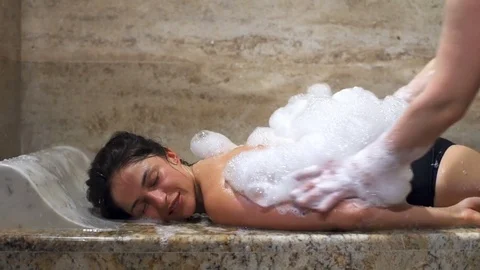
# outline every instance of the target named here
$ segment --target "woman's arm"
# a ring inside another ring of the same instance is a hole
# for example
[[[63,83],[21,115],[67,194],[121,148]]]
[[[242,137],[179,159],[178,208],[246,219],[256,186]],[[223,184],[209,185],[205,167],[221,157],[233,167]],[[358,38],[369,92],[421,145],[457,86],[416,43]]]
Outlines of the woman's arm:
[[[206,204],[207,212],[213,221],[218,224],[256,228],[300,231],[305,230],[369,230],[415,228],[442,228],[466,225],[480,225],[480,214],[471,208],[480,209],[480,199],[468,203],[463,202],[451,207],[437,208],[428,207],[406,206],[399,208],[384,209],[380,208],[365,208],[352,201],[345,201],[336,206],[333,210],[327,213],[311,212],[302,217],[292,213],[281,214],[275,209],[265,209],[237,194],[226,192],[215,197],[215,204]]]
[[[450,207],[438,208],[407,206],[387,209],[379,208],[367,208],[354,201],[343,201],[330,211],[325,213],[310,211],[302,217],[289,211],[283,214],[274,208],[263,208],[227,187],[223,177],[223,170],[227,162],[236,155],[244,151],[255,149],[255,147],[241,146],[226,154],[219,157],[201,161],[196,164],[194,171],[197,178],[201,183],[204,205],[207,213],[215,223],[225,225],[255,228],[301,231],[306,230],[363,230],[386,229],[417,228],[441,228],[464,225],[480,225],[480,198],[470,198]],[[288,204],[282,207],[292,206]]]

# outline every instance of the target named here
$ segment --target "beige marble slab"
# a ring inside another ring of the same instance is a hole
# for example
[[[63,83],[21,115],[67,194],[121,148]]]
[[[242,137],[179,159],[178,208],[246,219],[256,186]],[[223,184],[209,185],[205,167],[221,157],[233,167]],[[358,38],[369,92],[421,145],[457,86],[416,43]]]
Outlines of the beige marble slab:
[[[1,0],[0,3],[0,160],[7,157],[11,157],[20,154],[20,63],[19,65],[21,47],[20,40],[21,36],[20,27],[20,1],[12,0]]]
[[[113,0],[92,1],[84,0],[74,2],[58,0],[42,1],[22,0],[23,60],[31,61],[161,61],[162,57],[177,56],[190,60],[208,61],[213,57],[240,58],[254,60],[271,59],[300,62],[331,63],[382,61],[401,58],[422,57],[433,54],[440,29],[442,1],[434,0],[388,1],[366,0],[361,1],[341,0],[314,1],[308,0],[272,2],[268,0],[257,1],[253,0],[227,1],[216,0],[188,2],[164,0],[160,1],[124,1],[120,4]]]

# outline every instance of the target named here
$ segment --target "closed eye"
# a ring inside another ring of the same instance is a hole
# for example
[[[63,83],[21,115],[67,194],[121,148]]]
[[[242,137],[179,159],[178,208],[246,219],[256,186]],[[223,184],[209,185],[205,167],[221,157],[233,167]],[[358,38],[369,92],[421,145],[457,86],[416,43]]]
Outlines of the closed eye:
[[[157,172],[157,175],[155,179],[150,186],[150,187],[154,187],[158,184],[159,180],[159,177]]]

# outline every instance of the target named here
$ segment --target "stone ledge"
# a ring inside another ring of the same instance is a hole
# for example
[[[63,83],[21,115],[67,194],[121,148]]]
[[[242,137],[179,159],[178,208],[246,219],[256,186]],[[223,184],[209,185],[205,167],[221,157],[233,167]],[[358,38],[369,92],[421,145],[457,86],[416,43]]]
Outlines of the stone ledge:
[[[268,253],[297,248],[307,251],[313,251],[320,248],[326,250],[331,249],[349,251],[375,251],[386,252],[420,250],[479,250],[480,230],[476,229],[420,230],[400,230],[363,233],[357,232],[348,233],[332,232],[303,232],[267,231],[230,227],[217,226],[205,221],[196,224],[188,223],[173,225],[159,225],[123,223],[118,230],[110,229],[88,229],[4,230],[0,230],[0,252],[26,251],[33,252],[111,252],[119,253],[180,252],[253,252]]]
[[[392,231],[360,233],[293,232],[247,230],[238,228],[218,227],[204,220],[202,222],[172,225],[124,224],[117,230],[94,230],[88,229],[58,230],[0,230],[0,267],[5,268],[17,266],[24,267],[28,265],[42,268],[63,267],[68,266],[73,269],[96,268],[148,268],[157,267],[191,269],[223,268],[228,269],[255,269],[259,268],[290,269],[325,269],[402,269],[476,269],[480,266],[479,229],[471,229]]]

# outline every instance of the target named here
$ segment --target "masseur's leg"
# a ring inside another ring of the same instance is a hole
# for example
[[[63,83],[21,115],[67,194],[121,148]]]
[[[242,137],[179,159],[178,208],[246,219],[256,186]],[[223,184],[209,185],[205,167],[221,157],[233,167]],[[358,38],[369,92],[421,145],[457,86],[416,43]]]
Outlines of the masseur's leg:
[[[440,163],[437,174],[436,183],[434,205],[436,207],[440,207],[454,205],[465,198],[472,197],[480,197],[480,153],[470,148],[459,145],[453,145],[447,149]]]

